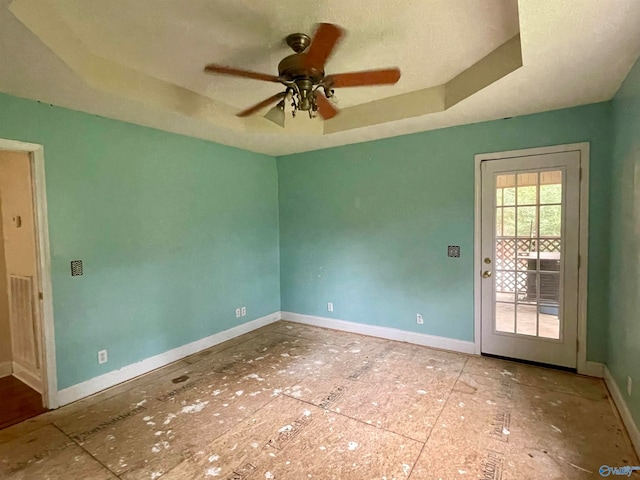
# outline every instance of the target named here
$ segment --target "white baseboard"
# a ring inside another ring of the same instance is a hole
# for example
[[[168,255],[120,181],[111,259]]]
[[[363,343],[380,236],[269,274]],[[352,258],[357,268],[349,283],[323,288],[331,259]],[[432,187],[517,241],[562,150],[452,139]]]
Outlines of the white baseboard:
[[[24,366],[14,361],[13,360],[12,365],[13,376],[15,377],[39,393],[43,393],[43,386],[41,377],[39,373],[35,372]]]
[[[276,312],[248,322],[182,346],[126,366],[72,386],[58,391],[58,405],[62,406],[78,400],[166,365],[213,346],[274,322],[280,319],[280,312]]]
[[[640,457],[640,431],[633,418],[627,406],[623,396],[616,382],[608,368],[609,367],[604,366],[604,379],[610,393],[629,435],[638,457]]]
[[[7,377],[5,376],[10,376],[12,373],[12,362],[10,361],[3,361],[5,362],[0,362],[0,378]]]
[[[578,365],[577,371],[579,374],[599,378],[604,378],[604,373],[605,365],[601,363],[589,361],[586,361],[583,366]]]
[[[281,318],[288,321],[349,332],[392,340],[401,341],[436,348],[470,354],[475,354],[475,346],[474,342],[466,341],[443,337],[407,331],[388,327],[376,326],[341,320],[282,311]]]

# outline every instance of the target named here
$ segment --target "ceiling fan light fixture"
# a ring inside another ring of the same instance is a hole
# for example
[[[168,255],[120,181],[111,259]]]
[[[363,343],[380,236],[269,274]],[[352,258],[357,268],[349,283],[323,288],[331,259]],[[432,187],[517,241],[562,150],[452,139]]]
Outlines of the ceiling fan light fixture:
[[[295,53],[284,58],[278,63],[278,76],[255,72],[222,65],[210,64],[205,67],[205,71],[209,73],[227,75],[271,82],[280,83],[286,87],[285,92],[278,93],[251,107],[237,114],[240,117],[246,117],[283,98],[290,102],[293,116],[300,111],[306,111],[310,118],[316,118],[316,113],[325,120],[329,120],[340,112],[328,99],[334,97],[334,88],[395,84],[400,78],[400,70],[394,67],[390,68],[325,75],[325,65],[344,34],[343,30],[336,25],[321,22],[312,38],[302,33],[291,34],[285,40]],[[278,106],[271,109],[264,117],[284,127],[284,102],[281,101]]]
[[[285,104],[283,99],[278,104],[270,109],[264,116],[264,118],[274,123],[283,128],[284,128],[285,124]]]

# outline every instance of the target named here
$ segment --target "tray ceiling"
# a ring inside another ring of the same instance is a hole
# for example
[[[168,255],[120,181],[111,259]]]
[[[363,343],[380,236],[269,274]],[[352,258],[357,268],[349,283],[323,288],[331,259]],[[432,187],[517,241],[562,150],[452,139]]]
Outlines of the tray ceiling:
[[[0,91],[144,125],[277,155],[600,101],[610,99],[640,52],[640,2],[633,0],[589,1],[515,0],[411,0],[402,3],[374,0],[365,3],[356,0],[303,2],[288,0],[272,2],[205,0],[110,0],[0,0],[1,55],[9,67],[0,71]],[[315,22],[337,23],[348,33],[326,66],[327,73],[397,66],[403,71],[401,80],[395,86],[346,88],[335,91],[342,114],[327,122],[298,118],[281,129],[259,116],[242,121],[235,113],[279,91],[277,84],[203,74],[202,67],[211,62],[275,74],[278,61],[290,53],[282,38],[296,31],[312,34]]]

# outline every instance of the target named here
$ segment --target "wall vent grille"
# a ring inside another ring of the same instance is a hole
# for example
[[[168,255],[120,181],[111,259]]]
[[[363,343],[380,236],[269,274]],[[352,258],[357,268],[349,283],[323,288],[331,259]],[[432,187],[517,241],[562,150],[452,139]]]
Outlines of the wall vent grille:
[[[36,369],[40,368],[40,364],[37,340],[37,331],[34,303],[33,277],[24,277],[10,275],[10,313],[12,333],[12,346],[14,361]]]
[[[82,260],[73,260],[75,261],[71,261],[71,275],[74,276],[82,276],[83,274],[83,264]]]

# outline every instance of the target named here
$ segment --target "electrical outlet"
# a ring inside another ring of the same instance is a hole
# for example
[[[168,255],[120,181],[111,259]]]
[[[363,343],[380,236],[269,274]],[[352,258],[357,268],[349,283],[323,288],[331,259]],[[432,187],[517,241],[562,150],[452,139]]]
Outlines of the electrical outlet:
[[[241,316],[243,316],[243,318],[246,314],[246,307],[242,306],[244,307],[241,307]]]
[[[108,360],[107,350],[102,350],[98,352],[98,362],[99,364],[103,364],[107,362]]]
[[[417,324],[423,324],[424,322],[423,316],[421,314],[417,314],[416,316],[416,320]]]
[[[627,379],[627,392],[629,397],[633,396],[632,395],[632,380],[630,376],[628,376]]]
[[[334,311],[334,307],[332,302],[328,302],[327,306],[327,310],[330,312],[333,312]]]
[[[241,316],[241,309],[239,308],[238,307],[235,311],[236,318],[240,318]]]

